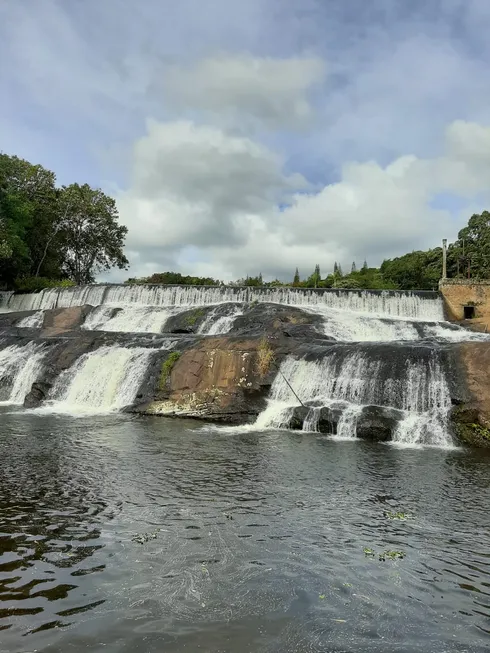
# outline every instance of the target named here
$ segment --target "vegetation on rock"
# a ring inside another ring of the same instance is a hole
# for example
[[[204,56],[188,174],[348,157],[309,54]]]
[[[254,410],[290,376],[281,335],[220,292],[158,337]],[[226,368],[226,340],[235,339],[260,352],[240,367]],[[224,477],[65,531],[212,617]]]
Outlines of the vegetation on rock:
[[[185,321],[188,326],[194,326],[199,319],[203,317],[205,313],[204,309],[200,308],[198,308],[193,311],[187,315],[186,314]]]
[[[164,390],[173,368],[175,364],[179,359],[182,353],[176,351],[169,354],[169,355],[162,364],[159,380],[158,386],[160,390]]]
[[[257,369],[260,376],[262,378],[267,375],[274,360],[274,352],[270,344],[266,338],[262,338],[259,343],[257,349]]]

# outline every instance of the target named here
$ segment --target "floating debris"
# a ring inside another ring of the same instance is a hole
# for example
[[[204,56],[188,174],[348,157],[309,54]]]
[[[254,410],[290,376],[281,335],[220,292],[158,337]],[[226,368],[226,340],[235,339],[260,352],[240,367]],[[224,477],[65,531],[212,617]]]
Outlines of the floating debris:
[[[152,539],[156,539],[158,532],[162,529],[158,528],[156,530],[149,533],[138,534],[132,537],[132,541],[138,543],[143,544],[151,540]]]
[[[326,596],[325,594],[321,594],[320,596],[319,594],[319,599],[323,600],[327,597]]]
[[[400,512],[389,512],[389,511],[385,513],[386,517],[393,520],[399,520],[403,521],[408,520],[413,518],[411,514]]]
[[[379,554],[379,559],[380,561],[384,561],[387,559],[395,560],[396,559],[402,559],[404,558],[406,554],[402,551],[386,551],[384,552]]]
[[[382,552],[378,554],[371,548],[363,547],[364,554],[368,557],[376,557],[377,554],[380,561],[384,561],[388,559],[394,560],[398,559],[402,559],[406,556],[405,552],[401,551],[392,551],[390,550]]]

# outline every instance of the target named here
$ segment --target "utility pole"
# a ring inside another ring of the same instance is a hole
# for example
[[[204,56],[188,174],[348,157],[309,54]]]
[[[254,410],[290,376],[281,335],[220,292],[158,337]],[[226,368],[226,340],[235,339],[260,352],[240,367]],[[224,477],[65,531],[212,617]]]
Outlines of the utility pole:
[[[443,261],[442,278],[444,281],[447,277],[447,239],[443,239],[442,244],[443,242]]]

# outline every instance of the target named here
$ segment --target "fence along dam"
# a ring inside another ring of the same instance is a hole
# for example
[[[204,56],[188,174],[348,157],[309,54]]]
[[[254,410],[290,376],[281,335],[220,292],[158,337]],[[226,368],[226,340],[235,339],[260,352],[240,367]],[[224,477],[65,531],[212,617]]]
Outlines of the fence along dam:
[[[285,288],[98,285],[46,290],[33,294],[0,293],[0,318],[10,319],[10,330],[3,326],[0,336],[0,401],[22,407],[33,387],[43,382],[59,341],[42,337],[47,315],[55,309],[84,307],[79,336],[90,333],[111,334],[113,339],[94,341],[89,352],[80,347],[79,355],[51,381],[39,411],[85,414],[126,410],[134,404],[151,371],[154,360],[179,348],[181,337],[238,336],[260,328],[263,310],[295,309],[303,322],[312,319],[315,344],[304,342],[282,359],[269,391],[266,405],[249,428],[271,430],[295,427],[312,432],[325,431],[324,424],[330,421],[332,437],[356,438],[368,414],[396,423],[391,439],[398,443],[452,446],[453,440],[447,420],[452,403],[450,348],[453,343],[487,339],[486,335],[473,333],[445,321],[442,298],[436,292],[415,292]],[[297,418],[299,408],[303,412],[300,423]]]

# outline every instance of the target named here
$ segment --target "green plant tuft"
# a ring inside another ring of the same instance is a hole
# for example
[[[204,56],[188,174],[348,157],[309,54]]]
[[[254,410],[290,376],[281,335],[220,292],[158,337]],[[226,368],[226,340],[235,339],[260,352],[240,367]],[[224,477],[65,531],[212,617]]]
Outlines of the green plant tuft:
[[[272,364],[274,360],[274,351],[265,337],[261,339],[257,348],[257,367],[260,377],[264,377],[269,371]]]
[[[179,360],[181,353],[177,351],[170,353],[170,354],[162,364],[159,380],[159,389],[164,390],[166,386],[167,381],[175,364]]]
[[[185,321],[188,326],[194,326],[199,319],[204,316],[205,312],[204,309],[195,309],[194,311],[185,317]]]

